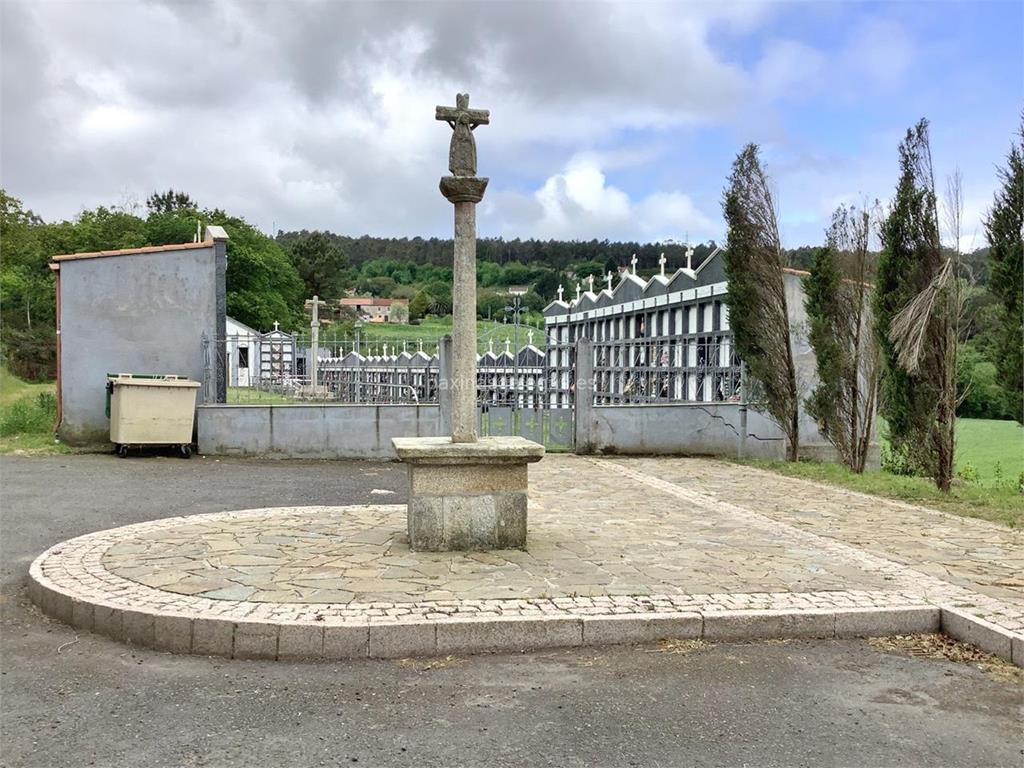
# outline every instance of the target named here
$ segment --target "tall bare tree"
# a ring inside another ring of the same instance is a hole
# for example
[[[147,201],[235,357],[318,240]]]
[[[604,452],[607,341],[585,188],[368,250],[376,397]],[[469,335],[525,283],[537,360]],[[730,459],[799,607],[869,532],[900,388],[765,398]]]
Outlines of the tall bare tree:
[[[798,395],[783,274],[784,261],[779,237],[776,204],[768,178],[761,164],[757,144],[748,144],[735,160],[723,200],[723,207],[728,229],[724,266],[729,285],[727,298],[736,351],[746,364],[748,375],[761,391],[765,409],[787,436],[787,460],[796,461],[799,457]]]
[[[821,432],[836,448],[842,461],[856,473],[864,471],[872,434],[881,372],[881,356],[877,341],[872,332],[871,292],[875,274],[875,254],[871,251],[872,217],[870,211],[840,206],[834,213],[826,238],[826,246],[817,252],[808,277],[804,279],[806,309],[810,323],[809,339],[815,354],[819,382],[807,400],[808,413],[815,418]]]

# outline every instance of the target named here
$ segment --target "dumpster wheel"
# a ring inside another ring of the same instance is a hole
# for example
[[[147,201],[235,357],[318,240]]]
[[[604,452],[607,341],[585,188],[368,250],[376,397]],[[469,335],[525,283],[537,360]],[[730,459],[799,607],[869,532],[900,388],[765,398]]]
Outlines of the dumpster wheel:
[[[192,449],[190,444],[182,444],[179,448],[180,452],[180,456],[185,459],[189,459],[192,454]]]
[[[126,444],[118,444],[116,447],[116,452],[119,458],[125,458],[128,456],[129,446]]]

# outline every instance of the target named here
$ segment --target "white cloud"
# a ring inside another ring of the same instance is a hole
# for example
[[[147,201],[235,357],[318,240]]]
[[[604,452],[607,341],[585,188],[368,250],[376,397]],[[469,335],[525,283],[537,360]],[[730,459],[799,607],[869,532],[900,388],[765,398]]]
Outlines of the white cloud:
[[[515,231],[529,231],[542,238],[587,239],[597,238],[659,240],[669,238],[682,239],[688,234],[693,241],[719,236],[720,226],[698,209],[689,196],[679,191],[658,191],[633,199],[625,191],[609,182],[599,153],[586,152],[573,156],[561,171],[551,176],[531,195],[506,191],[484,208],[484,219],[498,219],[498,231],[514,236]]]

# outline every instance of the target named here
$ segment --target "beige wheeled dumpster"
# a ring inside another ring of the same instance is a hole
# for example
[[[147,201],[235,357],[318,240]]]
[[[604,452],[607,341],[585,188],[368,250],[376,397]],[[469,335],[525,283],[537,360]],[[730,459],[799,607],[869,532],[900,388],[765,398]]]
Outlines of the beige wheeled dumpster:
[[[176,445],[183,457],[190,458],[197,391],[201,383],[183,377],[170,375],[109,374],[107,386],[110,422],[110,440],[114,443],[119,456],[126,457],[130,447],[146,445]]]

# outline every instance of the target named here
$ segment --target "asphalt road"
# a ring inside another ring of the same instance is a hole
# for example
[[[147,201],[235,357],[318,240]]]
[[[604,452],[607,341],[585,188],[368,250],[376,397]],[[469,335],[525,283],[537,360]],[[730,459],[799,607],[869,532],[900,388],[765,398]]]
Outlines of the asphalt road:
[[[970,666],[883,654],[859,641],[719,645],[688,653],[670,653],[656,647],[600,649],[403,662],[275,663],[184,657],[135,649],[50,621],[28,603],[24,586],[28,565],[37,554],[57,541],[97,529],[173,515],[291,504],[394,503],[404,501],[405,470],[389,464],[109,457],[92,455],[39,458],[0,457],[0,638],[0,763],[4,766],[418,766],[956,766],[1021,766],[1024,762],[1024,688]]]

